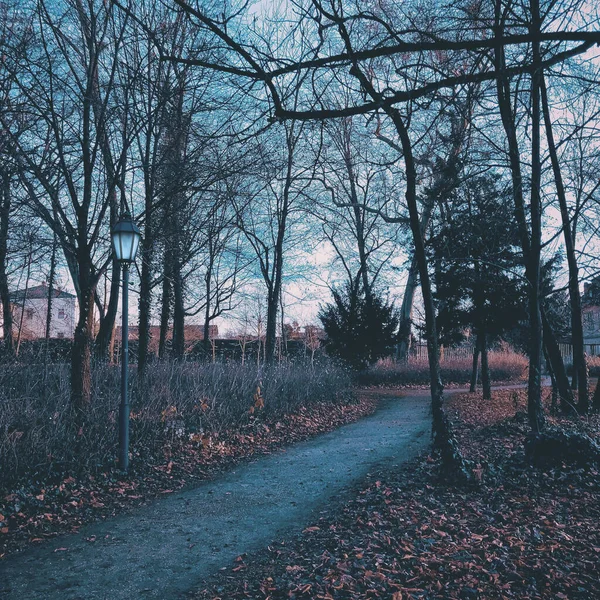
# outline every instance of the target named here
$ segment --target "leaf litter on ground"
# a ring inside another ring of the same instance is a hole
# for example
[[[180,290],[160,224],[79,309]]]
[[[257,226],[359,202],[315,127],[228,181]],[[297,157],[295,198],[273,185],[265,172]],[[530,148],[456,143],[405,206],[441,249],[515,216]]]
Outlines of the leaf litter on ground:
[[[440,479],[438,461],[427,455],[395,471],[383,470],[371,473],[351,501],[340,506],[335,504],[294,538],[273,542],[266,551],[245,557],[243,571],[226,570],[208,581],[195,594],[196,600],[284,599],[390,599],[394,600],[452,598],[464,600],[531,598],[572,600],[600,598],[598,567],[600,560],[600,479],[597,467],[577,468],[564,464],[559,468],[540,470],[526,464],[522,444],[527,431],[525,391],[513,390],[494,392],[492,400],[484,402],[480,394],[456,394],[447,403],[463,453],[474,463],[479,485],[460,488]],[[551,416],[552,422],[566,428],[582,430],[598,440],[600,428],[600,417],[592,416],[577,420]]]
[[[269,422],[262,419],[258,410],[247,425],[211,435],[199,435],[175,441],[164,447],[163,460],[153,463],[143,460],[141,451],[132,456],[130,473],[124,476],[115,466],[94,474],[74,474],[62,473],[35,477],[16,488],[0,490],[0,560],[8,555],[62,534],[76,532],[84,525],[99,519],[106,519],[156,498],[213,477],[250,456],[270,453],[280,448],[357,420],[373,412],[377,405],[377,396],[362,393],[356,400],[345,404],[315,403]]]

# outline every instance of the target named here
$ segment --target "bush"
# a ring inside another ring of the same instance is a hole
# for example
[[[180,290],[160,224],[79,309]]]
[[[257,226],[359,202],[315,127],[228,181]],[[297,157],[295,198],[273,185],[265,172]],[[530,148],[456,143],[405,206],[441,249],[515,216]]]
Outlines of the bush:
[[[359,381],[362,385],[429,385],[429,367],[427,359],[413,359],[406,363],[397,362],[387,359],[379,362],[366,372],[360,376]],[[489,355],[490,375],[492,381],[513,381],[523,379],[528,365],[526,356],[508,351],[490,351]],[[446,384],[466,384],[470,382],[472,367],[472,359],[466,358],[454,358],[441,361],[442,381]]]
[[[399,316],[394,305],[373,291],[370,302],[364,290],[348,286],[343,290],[333,290],[333,302],[320,309],[319,316],[326,334],[325,347],[329,355],[337,357],[356,370],[363,370],[381,358],[391,355],[398,340],[397,335],[399,324]]]
[[[351,383],[345,372],[329,363],[314,367],[300,362],[271,367],[257,372],[256,366],[235,364],[154,363],[142,387],[132,367],[131,432],[131,452],[149,462],[160,460],[165,445],[192,436],[200,436],[246,425],[256,419],[270,421],[314,402],[336,402],[348,398]],[[69,366],[55,364],[48,369],[45,386],[43,366],[21,367],[14,365],[3,368],[0,374],[0,488],[23,476],[46,478],[50,475],[87,471],[92,472],[114,466],[118,442],[117,425],[120,396],[120,366],[102,365],[93,370],[93,398],[81,428],[75,428],[69,401]]]

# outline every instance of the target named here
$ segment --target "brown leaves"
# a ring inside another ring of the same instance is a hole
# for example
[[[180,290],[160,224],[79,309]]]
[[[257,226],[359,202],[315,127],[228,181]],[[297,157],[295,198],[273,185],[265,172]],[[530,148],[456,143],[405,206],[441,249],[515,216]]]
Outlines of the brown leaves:
[[[461,445],[476,461],[473,469],[481,484],[477,489],[449,488],[437,479],[438,461],[423,459],[398,472],[382,471],[372,475],[353,499],[302,531],[305,535],[268,547],[270,552],[245,559],[247,569],[216,582],[220,597],[236,600],[252,598],[301,598],[363,600],[374,598],[400,600],[445,598],[460,600],[498,598],[505,600],[528,598],[583,600],[600,596],[600,583],[596,573],[600,548],[600,503],[600,478],[596,469],[563,468],[550,471],[533,470],[524,463],[522,442],[527,423],[512,416],[524,407],[524,397],[509,392],[496,395],[487,406],[478,398],[466,394],[450,401]],[[599,431],[597,416],[584,422],[588,434]],[[199,599],[214,598],[214,588],[198,594]]]
[[[141,456],[132,461],[132,473],[125,481],[116,470],[108,469],[93,476],[65,477],[61,480],[36,483],[26,483],[17,490],[0,490],[0,554],[9,553],[30,543],[53,537],[101,517],[113,516],[127,506],[139,504],[159,495],[170,493],[194,481],[201,480],[222,471],[236,462],[254,454],[267,454],[274,449],[354,421],[376,409],[376,400],[363,398],[360,402],[347,405],[324,403],[303,407],[297,413],[280,416],[274,423],[262,422],[257,418],[244,427],[228,431],[192,434],[186,438],[176,439],[164,447],[164,460],[158,464],[143,464]],[[169,406],[160,416],[165,425],[178,419],[177,407]],[[254,400],[257,410],[265,406],[259,388]],[[200,401],[200,410],[209,410],[209,399]]]

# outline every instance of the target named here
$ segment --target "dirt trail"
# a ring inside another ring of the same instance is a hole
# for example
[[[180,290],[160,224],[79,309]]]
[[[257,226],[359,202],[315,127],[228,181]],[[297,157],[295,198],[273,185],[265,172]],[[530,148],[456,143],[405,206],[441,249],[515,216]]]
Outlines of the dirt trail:
[[[173,599],[190,590],[204,578],[224,566],[231,566],[233,559],[242,553],[260,549],[275,538],[301,530],[327,503],[344,501],[349,488],[364,477],[374,465],[398,465],[414,456],[429,443],[429,393],[409,392],[411,396],[386,398],[374,415],[311,440],[293,445],[282,451],[239,466],[227,474],[187,491],[175,493],[120,517],[83,528],[79,534],[62,537],[0,562],[0,598],[8,600],[115,600],[128,598]]]

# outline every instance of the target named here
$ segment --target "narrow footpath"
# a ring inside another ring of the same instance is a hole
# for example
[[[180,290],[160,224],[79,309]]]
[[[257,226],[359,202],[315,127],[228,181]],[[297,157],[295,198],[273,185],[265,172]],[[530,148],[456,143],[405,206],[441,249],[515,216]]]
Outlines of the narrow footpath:
[[[276,538],[301,531],[322,508],[334,502],[343,502],[353,484],[359,481],[376,465],[397,465],[410,460],[430,442],[429,393],[410,391],[410,396],[385,398],[374,415],[308,441],[296,444],[276,453],[239,466],[228,473],[188,491],[175,493],[120,517],[85,527],[78,534],[63,536],[0,562],[0,599],[5,600],[63,600],[176,599],[194,588],[203,579],[223,567],[229,567],[238,555],[260,549]]]

